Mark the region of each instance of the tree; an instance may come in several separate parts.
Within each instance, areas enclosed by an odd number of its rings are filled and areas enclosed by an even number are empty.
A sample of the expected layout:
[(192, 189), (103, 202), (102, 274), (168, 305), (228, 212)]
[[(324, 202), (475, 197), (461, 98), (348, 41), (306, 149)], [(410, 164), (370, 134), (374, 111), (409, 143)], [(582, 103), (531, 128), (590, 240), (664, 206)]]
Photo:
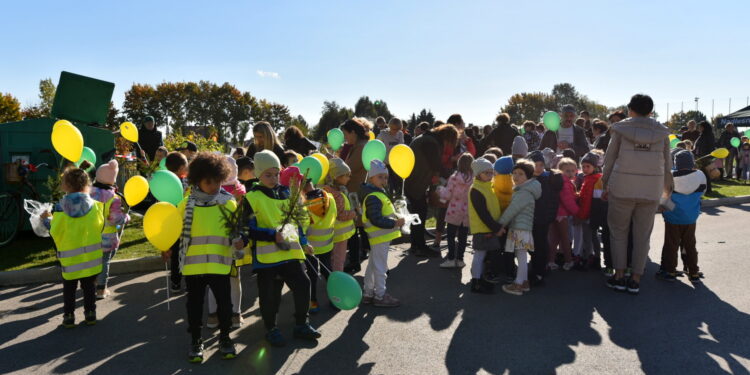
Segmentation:
[(23, 118), (28, 119), (50, 117), (51, 115), (51, 110), (54, 100), (56, 89), (55, 85), (50, 78), (47, 78), (39, 81), (39, 92), (38, 96), (41, 101), (36, 104), (25, 107), (22, 111)]
[(9, 93), (0, 93), (0, 123), (19, 121), (22, 120), (21, 108), (20, 103), (16, 98)]
[(388, 121), (394, 116), (389, 110), (385, 101), (379, 99), (374, 102), (373, 105), (376, 117), (378, 116), (382, 116), (383, 117)]
[(326, 135), (329, 130), (339, 126), (341, 124), (348, 119), (352, 118), (354, 115), (354, 111), (345, 107), (341, 107), (334, 101), (330, 102), (326, 101), (323, 106), (320, 119), (317, 125), (314, 129), (312, 138), (319, 141), (325, 140)]
[(707, 121), (706, 115), (699, 111), (691, 110), (686, 112), (679, 112), (672, 114), (668, 123), (669, 128), (676, 131), (680, 129), (683, 126), (687, 126), (687, 124), (690, 120), (694, 120), (697, 124), (702, 121)]
[(419, 114), (416, 118), (416, 125), (422, 122), (428, 122), (431, 126), (435, 121), (435, 117), (431, 111), (432, 110), (422, 109)]
[(302, 133), (306, 136), (308, 136), (309, 132), (308, 124), (304, 118), (300, 115), (299, 115), (291, 120), (291, 126), (295, 126), (302, 131)]
[(520, 124), (527, 120), (537, 122), (541, 120), (543, 114), (547, 111), (556, 110), (556, 105), (554, 97), (545, 93), (538, 92), (536, 93), (522, 93), (513, 95), (505, 106), (500, 109), (500, 113), (507, 113), (510, 117), (511, 123)]
[(354, 112), (355, 116), (359, 117), (363, 117), (373, 119), (377, 117), (377, 112), (376, 112), (373, 104), (370, 100), (368, 96), (361, 96), (357, 101), (354, 108)]

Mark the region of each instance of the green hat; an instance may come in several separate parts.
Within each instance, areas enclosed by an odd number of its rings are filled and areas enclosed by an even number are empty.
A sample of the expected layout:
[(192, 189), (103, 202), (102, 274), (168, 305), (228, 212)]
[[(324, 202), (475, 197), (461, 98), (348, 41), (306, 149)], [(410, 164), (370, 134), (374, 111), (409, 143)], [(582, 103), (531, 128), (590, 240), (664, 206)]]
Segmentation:
[(155, 120), (153, 116), (146, 116), (144, 119), (144, 123), (151, 122), (155, 122)]
[(276, 154), (271, 151), (267, 150), (262, 151), (258, 152), (254, 155), (254, 159), (255, 169), (256, 176), (260, 176), (265, 170), (272, 168), (281, 168), (281, 164)]

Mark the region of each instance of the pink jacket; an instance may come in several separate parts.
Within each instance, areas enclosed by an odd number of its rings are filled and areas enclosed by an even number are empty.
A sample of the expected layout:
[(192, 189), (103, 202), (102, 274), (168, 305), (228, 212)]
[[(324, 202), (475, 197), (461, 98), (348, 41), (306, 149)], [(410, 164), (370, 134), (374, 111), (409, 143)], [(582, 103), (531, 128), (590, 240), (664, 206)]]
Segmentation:
[(579, 208), (577, 204), (577, 198), (574, 183), (570, 180), (564, 178), (562, 189), (559, 194), (559, 200), (560, 202), (557, 214), (557, 216), (573, 216), (577, 215)]
[(440, 200), (448, 203), (445, 219), (446, 223), (458, 226), (468, 226), (469, 222), (468, 209), (468, 201), (469, 191), (472, 184), (473, 176), (464, 174), (456, 171), (449, 179), (446, 188), (440, 191)]

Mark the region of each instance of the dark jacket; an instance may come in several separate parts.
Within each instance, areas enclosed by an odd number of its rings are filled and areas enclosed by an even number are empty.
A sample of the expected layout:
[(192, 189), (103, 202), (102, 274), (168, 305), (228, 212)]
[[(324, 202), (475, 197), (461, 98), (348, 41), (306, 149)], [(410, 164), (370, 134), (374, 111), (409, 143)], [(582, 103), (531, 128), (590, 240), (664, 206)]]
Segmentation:
[(606, 153), (611, 137), (609, 130), (608, 129), (606, 133), (602, 135), (601, 135), (594, 141), (593, 146), (594, 149), (599, 149), (605, 152)]
[(710, 154), (716, 148), (716, 143), (714, 135), (710, 125), (705, 125), (708, 127), (701, 134), (699, 138), (695, 141), (694, 152), (697, 157), (701, 157)]
[(491, 131), (489, 135), (483, 139), (483, 143), (482, 145), (485, 150), (492, 147), (498, 147), (503, 151), (503, 155), (511, 155), (513, 141), (515, 137), (520, 135), (516, 129), (509, 124), (499, 125)]
[(415, 155), (415, 165), (411, 175), (405, 181), (405, 194), (411, 199), (421, 199), (426, 193), (427, 188), (431, 183), (432, 177), (440, 175), (443, 167), (441, 161), (441, 157), (443, 153), (443, 145), (442, 141), (438, 136), (431, 132), (427, 132), (413, 140), (410, 145)]
[(536, 200), (534, 215), (534, 222), (536, 223), (548, 225), (554, 221), (556, 217), (559, 205), (559, 197), (563, 184), (562, 174), (549, 171), (545, 171), (541, 175), (536, 177), (537, 181), (541, 184), (542, 192), (540, 198)]
[[(585, 130), (579, 126), (573, 125), (574, 135), (574, 144), (571, 146), (579, 159), (589, 151), (588, 141), (585, 134)], [(549, 148), (557, 151), (558, 138), (557, 137), (557, 132), (548, 130), (544, 134), (539, 149)]]
[(382, 204), (381, 200), (374, 196), (367, 196), (372, 193), (379, 192), (388, 195), (386, 191), (368, 183), (361, 186), (359, 193), (360, 201), (363, 201), (366, 208), (366, 216), (369, 222), (371, 222), (376, 227), (389, 229), (395, 227), (396, 221), (382, 215)]
[(306, 156), (318, 149), (308, 138), (304, 137), (299, 139), (295, 138), (290, 139), (285, 142), (285, 150), (292, 150), (302, 155), (302, 156)]
[(731, 139), (735, 137), (740, 138), (740, 133), (736, 131), (732, 132), (727, 131), (729, 130), (724, 130), (721, 134), (717, 144), (718, 147), (728, 148), (727, 149), (731, 151), (735, 148), (731, 145)]
[(139, 147), (145, 152), (149, 160), (154, 160), (156, 150), (160, 147), (163, 146), (162, 133), (155, 128), (151, 131), (144, 127), (139, 128), (138, 143), (135, 144), (136, 150), (138, 153), (138, 157), (140, 157)]
[[(273, 149), (274, 154), (276, 154), (280, 161), (283, 166), (286, 166), (287, 162), (286, 158), (284, 154), (284, 149), (280, 145), (276, 144)], [(261, 150), (253, 142), (247, 149), (246, 157), (247, 156), (254, 159), (255, 154)]]

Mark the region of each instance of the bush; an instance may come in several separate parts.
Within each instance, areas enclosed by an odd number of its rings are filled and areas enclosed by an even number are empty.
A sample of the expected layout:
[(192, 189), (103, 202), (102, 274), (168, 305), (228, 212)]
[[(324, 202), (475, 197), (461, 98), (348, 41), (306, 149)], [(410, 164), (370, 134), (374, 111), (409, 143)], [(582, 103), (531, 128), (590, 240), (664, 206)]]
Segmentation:
[(188, 141), (195, 143), (199, 151), (209, 151), (228, 152), (225, 146), (219, 143), (217, 135), (214, 133), (207, 137), (201, 135), (191, 131), (185, 135), (178, 133), (170, 133), (164, 140), (164, 146), (170, 151), (175, 151), (183, 142)]

